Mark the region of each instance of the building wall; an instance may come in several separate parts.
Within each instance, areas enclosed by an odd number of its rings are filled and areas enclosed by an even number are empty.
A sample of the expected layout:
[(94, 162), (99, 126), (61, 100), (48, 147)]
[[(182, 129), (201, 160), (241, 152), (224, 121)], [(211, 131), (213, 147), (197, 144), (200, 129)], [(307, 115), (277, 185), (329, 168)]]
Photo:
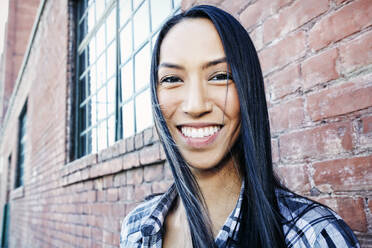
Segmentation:
[[(250, 33), (260, 57), (264, 75), (272, 130), (273, 155), (275, 166), (283, 181), (290, 189), (326, 204), (338, 212), (358, 235), (363, 247), (372, 247), (372, 130), (372, 46), (372, 6), (368, 0), (320, 0), (316, 1), (270, 0), (245, 1), (239, 0), (185, 1), (181, 2), (184, 10), (197, 3), (209, 3), (227, 10), (240, 20)], [(9, 173), (5, 165), (2, 176), (9, 175), (13, 187), (17, 153), (18, 117), (27, 100), (27, 137), (25, 173), (25, 185), (10, 191), (10, 247), (118, 247), (120, 226), (124, 216), (149, 194), (164, 192), (171, 183), (172, 178), (154, 128), (150, 128), (132, 137), (119, 141), (107, 149), (70, 162), (71, 106), (74, 61), (69, 53), (73, 46), (73, 1), (47, 1), (44, 5), (29, 57), (15, 94), (11, 111), (3, 124), (0, 148), (3, 164), (7, 165), (9, 155), (13, 155)], [(1, 200), (4, 205), (7, 179), (2, 178)]]
[(0, 88), (0, 97), (3, 98), (0, 103), (0, 120), (4, 117), (7, 109), (11, 94), (13, 90), (16, 79), (23, 60), (23, 56), (26, 50), (30, 34), (36, 15), (36, 13), (40, 0), (32, 0), (26, 1), (18, 0), (9, 1), (9, 13), (7, 23), (7, 28), (5, 34), (6, 40), (5, 38), (3, 57), (2, 59), (4, 64), (2, 69), (5, 70), (1, 75), (1, 79), (3, 82)]

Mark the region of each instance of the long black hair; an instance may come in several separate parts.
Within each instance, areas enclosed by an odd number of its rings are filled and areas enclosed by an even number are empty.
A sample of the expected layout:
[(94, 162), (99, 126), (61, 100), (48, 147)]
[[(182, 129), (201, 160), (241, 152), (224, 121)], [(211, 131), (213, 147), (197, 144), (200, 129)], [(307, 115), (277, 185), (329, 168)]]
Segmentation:
[(158, 82), (157, 77), (160, 49), (163, 40), (170, 29), (183, 20), (189, 18), (207, 18), (213, 23), (221, 39), (226, 56), (238, 94), (240, 104), (241, 122), (240, 134), (235, 146), (239, 151), (240, 156), (239, 163), (240, 169), (244, 183), (244, 197), (240, 214), (241, 222), (238, 235), (240, 247), (285, 247), (284, 237), (281, 225), (281, 219), (275, 194), (275, 190), (283, 187), (275, 176), (272, 164), (270, 129), (261, 68), (256, 50), (246, 30), (234, 17), (224, 11), (212, 6), (201, 5), (194, 7), (183, 13), (177, 15), (168, 20), (161, 29), (154, 48), (151, 67), (151, 81), (152, 103), (155, 125), (162, 143), (173, 174), (177, 191), (185, 207), (191, 235), (193, 247), (215, 247), (211, 224), (200, 189), (190, 169), (180, 153), (171, 135), (161, 111), (157, 97)]

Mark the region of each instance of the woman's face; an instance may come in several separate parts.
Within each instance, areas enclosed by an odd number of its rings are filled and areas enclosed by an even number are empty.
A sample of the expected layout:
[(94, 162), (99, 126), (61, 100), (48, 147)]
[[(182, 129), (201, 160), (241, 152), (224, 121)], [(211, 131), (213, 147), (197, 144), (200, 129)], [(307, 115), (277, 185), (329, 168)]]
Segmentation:
[(158, 101), (172, 136), (184, 158), (194, 169), (204, 170), (213, 168), (221, 162), (238, 137), (240, 129), (240, 111), (238, 95), (234, 82), (231, 78), (222, 43), (214, 26), (210, 20), (203, 18), (186, 19), (175, 25), (168, 33), (161, 44), (158, 74)]

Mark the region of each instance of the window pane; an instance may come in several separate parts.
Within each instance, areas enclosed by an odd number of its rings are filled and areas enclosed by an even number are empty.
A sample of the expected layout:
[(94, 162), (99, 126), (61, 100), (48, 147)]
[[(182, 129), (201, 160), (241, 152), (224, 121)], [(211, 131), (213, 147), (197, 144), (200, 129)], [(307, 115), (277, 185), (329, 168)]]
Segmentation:
[(146, 86), (149, 85), (150, 77), (150, 49), (149, 44), (147, 44), (136, 54), (135, 59), (135, 88), (136, 92)]
[(131, 4), (131, 0), (120, 0), (120, 26), (122, 26), (127, 21), (130, 16), (132, 11)]
[(94, 28), (95, 22), (95, 4), (92, 4), (88, 11), (88, 28), (87, 32), (93, 31), (91, 30)]
[(91, 144), (92, 151), (90, 152), (95, 153), (96, 153), (98, 148), (97, 147), (98, 143), (97, 145), (97, 138), (98, 140), (97, 133), (97, 128), (95, 127), (91, 130), (91, 134), (92, 138), (91, 136), (92, 146)]
[(136, 120), (137, 130), (135, 131), (139, 132), (152, 125), (153, 121), (151, 107), (150, 91), (149, 89), (137, 96), (136, 99)]
[(102, 53), (105, 48), (105, 25), (102, 25), (99, 29), (97, 33), (97, 34), (96, 47), (97, 45), (96, 51), (98, 56)]
[(116, 71), (116, 42), (113, 42), (109, 47), (107, 51), (107, 78), (110, 78)]
[(133, 72), (132, 61), (129, 61), (121, 70), (121, 82), (122, 86), (121, 88), (122, 92), (122, 96), (124, 101), (128, 99), (132, 96), (133, 92), (133, 75), (132, 77)]
[(97, 97), (97, 107), (98, 121), (100, 121), (106, 117), (107, 115), (107, 111), (106, 106), (107, 102), (106, 93), (106, 87), (104, 87), (98, 92)]
[(88, 129), (92, 124), (92, 108), (91, 99), (90, 99), (86, 102), (85, 106), (86, 116), (87, 114), (86, 120), (87, 118), (86, 123), (86, 129)]
[(152, 41), (152, 50), (154, 47), (156, 42), (159, 32), (157, 32), (154, 36), (153, 34)]
[(81, 106), (80, 105), (79, 112), (80, 116), (79, 116), (81, 120), (81, 129), (82, 131), (86, 130), (87, 127), (86, 122), (87, 118), (86, 117), (86, 106), (85, 104)]
[(148, 36), (150, 31), (149, 24), (149, 16), (147, 0), (139, 9), (134, 16), (134, 40), (135, 48), (137, 48), (140, 44), (144, 42)]
[(78, 74), (79, 76), (83, 74), (83, 73), (86, 68), (86, 63), (85, 56), (86, 54), (85, 49), (79, 56), (79, 70)]
[(132, 52), (132, 29), (131, 22), (129, 22), (121, 32), (120, 35), (120, 42), (121, 58), (121, 62), (125, 62), (128, 59)]
[(96, 65), (92, 65), (89, 71), (88, 72), (87, 76), (88, 84), (87, 83), (88, 89), (88, 96), (93, 94), (95, 93), (97, 88), (96, 79)]
[(85, 37), (88, 31), (87, 24), (87, 16), (85, 16), (82, 20), (82, 21), (79, 25), (79, 41), (77, 42), (81, 42)]
[(109, 15), (109, 16), (106, 22), (107, 27), (107, 41), (108, 43), (115, 38), (116, 28), (116, 9), (114, 8)]
[(108, 120), (108, 145), (110, 146), (114, 144), (115, 142), (115, 115), (112, 115)]
[(97, 132), (98, 130), (98, 151), (102, 150), (103, 149), (107, 148), (107, 122), (106, 120), (102, 122), (101, 122), (98, 127)]
[(85, 77), (83, 77), (83, 78), (79, 80), (80, 87), (80, 91), (79, 94), (80, 102), (83, 102), (85, 100), (86, 96), (85, 81)]
[(171, 9), (171, 4), (170, 0), (151, 0), (151, 9), (152, 27), (152, 31), (153, 31), (159, 27), (159, 26), (166, 18), (170, 13)]
[(123, 132), (124, 138), (129, 137), (134, 135), (134, 116), (133, 105), (133, 101), (131, 101), (122, 107), (123, 125)]
[(98, 89), (102, 86), (106, 79), (106, 71), (105, 54), (98, 59), (96, 70), (97, 68), (97, 89)]
[(115, 108), (116, 90), (116, 79), (114, 76), (108, 83), (107, 88), (107, 92), (108, 96), (107, 101), (108, 115), (116, 113), (115, 112)]
[(135, 10), (143, 0), (133, 0), (133, 6)]
[(177, 7), (181, 6), (181, 1), (183, 0), (173, 0), (174, 6), (173, 4), (174, 8), (179, 8)]
[(95, 61), (96, 57), (96, 50), (95, 37), (93, 37), (90, 41), (87, 47), (87, 61), (88, 65), (93, 63)]
[(105, 7), (105, 2), (102, 0), (96, 0), (96, 19), (97, 21), (101, 18), (103, 13), (104, 13)]
[(87, 105), (89, 106), (85, 109), (87, 109), (87, 120), (88, 124), (87, 127), (96, 126), (97, 122), (97, 105), (95, 104), (97, 95), (95, 95), (88, 101)]

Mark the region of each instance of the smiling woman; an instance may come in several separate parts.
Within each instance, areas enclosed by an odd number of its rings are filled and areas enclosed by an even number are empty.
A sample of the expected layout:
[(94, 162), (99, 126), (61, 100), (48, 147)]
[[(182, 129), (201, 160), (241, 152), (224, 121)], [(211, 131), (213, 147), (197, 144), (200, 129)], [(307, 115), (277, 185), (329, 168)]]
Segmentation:
[(209, 6), (197, 6), (172, 18), (163, 26), (154, 49), (152, 61), (151, 77), (152, 103), (155, 123), (174, 177), (175, 183), (165, 194), (153, 198), (134, 209), (123, 221), (121, 236), (121, 247), (305, 247), (360, 247), (351, 230), (339, 216), (327, 207), (295, 194), (284, 187), (274, 175), (271, 156), (269, 124), (262, 75), (257, 54), (248, 34), (235, 18), (222, 10)]

